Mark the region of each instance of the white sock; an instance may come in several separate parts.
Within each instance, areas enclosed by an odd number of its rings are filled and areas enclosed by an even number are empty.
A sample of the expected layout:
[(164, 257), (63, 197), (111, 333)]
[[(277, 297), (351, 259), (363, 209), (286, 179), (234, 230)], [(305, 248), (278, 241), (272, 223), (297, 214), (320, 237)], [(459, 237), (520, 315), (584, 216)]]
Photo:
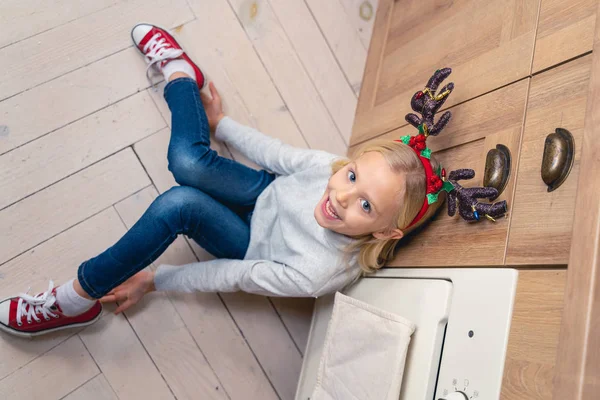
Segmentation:
[(193, 79), (196, 80), (196, 75), (194, 70), (192, 66), (186, 61), (182, 59), (174, 59), (176, 60), (169, 61), (161, 70), (166, 81), (168, 81), (171, 75), (176, 72), (182, 72), (188, 75)]
[(64, 315), (69, 316), (76, 316), (83, 313), (91, 308), (95, 304), (96, 300), (90, 300), (79, 295), (75, 290), (73, 285), (74, 279), (58, 287), (56, 291), (57, 302)]

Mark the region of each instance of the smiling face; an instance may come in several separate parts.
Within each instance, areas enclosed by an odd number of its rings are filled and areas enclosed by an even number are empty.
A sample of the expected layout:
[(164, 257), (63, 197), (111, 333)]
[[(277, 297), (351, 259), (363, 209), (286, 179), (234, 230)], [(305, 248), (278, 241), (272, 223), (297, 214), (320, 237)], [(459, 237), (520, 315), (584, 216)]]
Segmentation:
[(379, 238), (402, 238), (401, 230), (393, 228), (394, 220), (398, 213), (405, 190), (404, 174), (394, 172), (382, 154), (372, 151), (363, 154), (331, 176), (322, 198), (315, 207), (314, 215), (318, 224), (324, 228), (349, 236), (361, 236), (370, 233)]

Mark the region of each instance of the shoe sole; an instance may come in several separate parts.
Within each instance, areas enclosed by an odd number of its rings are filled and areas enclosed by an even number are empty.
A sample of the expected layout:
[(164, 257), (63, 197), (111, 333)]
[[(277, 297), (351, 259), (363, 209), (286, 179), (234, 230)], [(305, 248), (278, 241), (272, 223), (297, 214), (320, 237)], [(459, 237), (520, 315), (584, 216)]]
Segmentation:
[[(133, 35), (133, 31), (137, 26), (142, 25), (150, 25), (160, 29), (166, 32), (170, 35), (172, 40), (182, 49), (184, 48), (180, 45), (172, 34), (170, 34), (168, 30), (163, 28), (156, 25), (145, 23), (138, 23), (131, 29), (130, 36), (135, 47), (144, 57), (145, 55), (135, 42)], [(192, 61), (184, 50), (184, 52), (188, 59), (186, 60), (194, 64), (200, 71), (203, 77), (203, 84), (200, 88), (200, 90), (204, 89), (207, 85), (207, 81), (206, 76), (201, 68), (196, 62)]]
[[(45, 335), (54, 332), (62, 330), (88, 326), (93, 324), (99, 320), (104, 314), (104, 309), (102, 309), (100, 313), (93, 319), (89, 321), (80, 323), (76, 323), (45, 330), (36, 332), (25, 332), (19, 331), (13, 328), (0, 323), (0, 330), (10, 334), (16, 336), (27, 338), (31, 338), (37, 336)], [(1, 303), (9, 299), (9, 298), (0, 301)]]

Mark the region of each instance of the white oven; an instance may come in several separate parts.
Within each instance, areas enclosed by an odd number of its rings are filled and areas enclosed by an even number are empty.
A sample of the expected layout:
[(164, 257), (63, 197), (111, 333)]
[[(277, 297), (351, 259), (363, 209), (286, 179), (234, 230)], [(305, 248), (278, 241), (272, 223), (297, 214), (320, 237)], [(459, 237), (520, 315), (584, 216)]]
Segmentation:
[[(488, 400), (499, 399), (518, 273), (515, 269), (476, 268), (444, 269), (419, 269), (387, 268), (370, 277), (363, 279), (343, 293), (347, 295), (408, 319), (415, 323), (416, 329), (410, 343), (403, 376), (400, 400), (460, 400), (481, 399)], [(333, 295), (317, 299), (297, 393), (296, 400), (308, 400), (315, 386), (319, 362), (333, 305)]]

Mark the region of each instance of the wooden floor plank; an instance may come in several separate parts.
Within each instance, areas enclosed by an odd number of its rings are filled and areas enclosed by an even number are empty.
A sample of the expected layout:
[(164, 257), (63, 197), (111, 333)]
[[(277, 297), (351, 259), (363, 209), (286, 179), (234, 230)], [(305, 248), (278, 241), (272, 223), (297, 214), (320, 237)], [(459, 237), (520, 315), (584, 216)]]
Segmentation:
[(246, 340), (248, 341), (279, 395), (283, 399), (293, 399), (294, 397), (302, 365), (302, 357), (291, 338), (281, 320), (266, 297), (238, 292), (236, 293), (227, 293), (221, 294), (224, 300)]
[(307, 3), (320, 26), (322, 31), (354, 90), (358, 94), (361, 86), (367, 53), (358, 35), (353, 26), (346, 17), (346, 14), (340, 2), (336, 0), (327, 1), (317, 0), (306, 0)]
[(55, 130), (135, 93), (149, 85), (144, 75), (145, 63), (137, 50), (130, 48), (38, 86), (4, 101), (0, 102), (0, 117), (2, 125), (7, 127), (4, 135), (0, 135), (0, 155), (14, 148)]
[(156, 111), (153, 101), (146, 92), (141, 92), (30, 143), (0, 156), (0, 209), (5, 207), (50, 185), (65, 177), (73, 174), (102, 159), (111, 155), (165, 127), (164, 121)]
[[(310, 77), (267, 0), (261, 0), (250, 2), (243, 0), (229, 0), (267, 70), (282, 96), (300, 129), (305, 139), (311, 148), (325, 150), (335, 154), (345, 154), (346, 145)], [(328, 132), (327, 136), (322, 134)]]
[(329, 111), (343, 138), (346, 146), (349, 142), (357, 103), (357, 98), (326, 41), (306, 4), (302, 1), (270, 0), (271, 5), (276, 16), (288, 37), (294, 49)]
[(80, 2), (74, 2), (70, 0), (36, 0), (32, 1), (12, 0), (3, 0), (0, 6), (0, 48), (23, 39), (53, 28), (86, 15), (90, 14), (115, 4), (119, 0), (99, 0), (88, 2), (84, 1)]
[[(214, 80), (218, 88), (227, 79), (235, 89), (248, 111), (252, 126), (293, 146), (306, 147), (307, 143), (301, 134), (287, 106), (261, 61), (226, 0), (209, 1), (190, 0), (190, 4), (197, 18), (197, 22), (186, 24), (179, 34), (191, 54), (203, 65), (207, 58), (219, 68), (212, 68), (208, 71), (209, 77)], [(232, 92), (223, 92), (228, 106), (226, 112), (238, 119), (244, 110), (233, 109), (232, 105), (240, 103), (232, 96)], [(248, 122), (239, 119), (243, 124)], [(224, 25), (228, 29), (221, 29)]]
[(372, 34), (374, 22), (379, 0), (339, 0), (345, 11), (349, 21), (356, 31), (365, 49), (368, 50)]
[(4, 99), (105, 57), (131, 46), (130, 31), (135, 24), (141, 21), (148, 21), (168, 28), (179, 25), (193, 18), (185, 0), (175, 0), (167, 2), (160, 0), (132, 0), (118, 4), (17, 43), (0, 49), (0, 100)]
[(103, 374), (100, 374), (92, 379), (61, 400), (119, 400)]
[[(47, 290), (49, 280), (53, 280), (57, 286), (76, 276), (78, 266), (82, 262), (98, 254), (113, 244), (113, 243), (126, 232), (116, 211), (111, 207), (92, 217), (4, 264), (0, 268), (0, 298), (5, 298), (25, 291), (31, 286), (30, 293), (39, 293)], [(0, 379), (11, 373), (65, 340), (79, 330), (62, 331), (28, 340), (7, 335), (0, 335)]]
[(175, 399), (164, 380), (141, 343), (124, 315), (117, 315), (107, 312), (104, 317), (94, 324), (84, 329), (79, 335), (81, 339), (113, 389), (119, 398), (147, 400), (153, 399), (160, 400)]
[(0, 264), (12, 258), (93, 215), (148, 185), (150, 182), (132, 150), (126, 149), (75, 174), (11, 206), (0, 211)]
[[(231, 399), (277, 399), (274, 391), (218, 295), (213, 293), (181, 294), (151, 293), (140, 306), (127, 315), (132, 324), (178, 399), (187, 398), (216, 398), (225, 391)], [(130, 226), (139, 218), (158, 194), (154, 188), (148, 188), (119, 203), (116, 207), (124, 222)], [(154, 264), (158, 265), (162, 264), (181, 265), (197, 261), (183, 237), (179, 237)], [(186, 374), (201, 376), (205, 356), (223, 387), (215, 393), (214, 387), (206, 386), (202, 387), (193, 376), (186, 379)], [(170, 315), (169, 323), (165, 322), (165, 315)], [(179, 372), (182, 366), (191, 370)], [(166, 353), (165, 349), (178, 350)], [(192, 336), (195, 343), (188, 342)]]
[(78, 336), (74, 336), (47, 353), (28, 364), (24, 367), (0, 381), (0, 397), (4, 400), (40, 399), (59, 399), (96, 375), (100, 372)]
[(315, 300), (314, 298), (295, 298), (273, 297), (271, 301), (279, 314), (292, 337), (301, 354), (304, 355), (305, 350), (308, 340)]

